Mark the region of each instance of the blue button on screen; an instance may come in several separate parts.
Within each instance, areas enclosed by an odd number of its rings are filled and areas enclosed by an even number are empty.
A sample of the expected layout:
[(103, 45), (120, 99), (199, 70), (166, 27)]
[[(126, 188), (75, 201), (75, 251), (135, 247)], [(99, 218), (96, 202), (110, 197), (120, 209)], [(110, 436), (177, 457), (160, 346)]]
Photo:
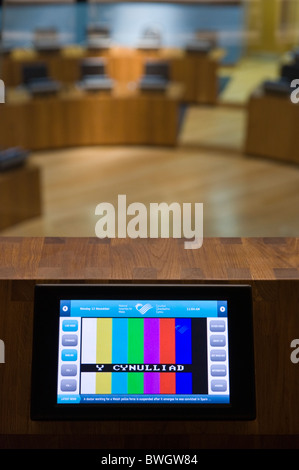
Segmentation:
[(77, 359), (77, 351), (74, 349), (64, 349), (66, 350), (62, 350), (62, 360), (65, 361), (76, 361)]
[(78, 322), (79, 321), (75, 320), (67, 319), (69, 320), (64, 320), (62, 323), (62, 327), (63, 331), (68, 332), (72, 331), (77, 331), (78, 329)]

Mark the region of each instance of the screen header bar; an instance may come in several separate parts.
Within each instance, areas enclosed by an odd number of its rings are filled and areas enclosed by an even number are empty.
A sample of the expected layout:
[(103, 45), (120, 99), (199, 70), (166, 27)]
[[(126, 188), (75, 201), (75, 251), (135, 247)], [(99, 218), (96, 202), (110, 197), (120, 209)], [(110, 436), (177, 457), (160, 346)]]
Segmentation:
[(227, 317), (227, 301), (204, 300), (139, 300), (104, 300), (61, 300), (60, 305), (60, 316), (85, 317), (130, 317), (134, 318), (151, 317), (171, 318), (176, 317), (196, 318), (203, 317)]

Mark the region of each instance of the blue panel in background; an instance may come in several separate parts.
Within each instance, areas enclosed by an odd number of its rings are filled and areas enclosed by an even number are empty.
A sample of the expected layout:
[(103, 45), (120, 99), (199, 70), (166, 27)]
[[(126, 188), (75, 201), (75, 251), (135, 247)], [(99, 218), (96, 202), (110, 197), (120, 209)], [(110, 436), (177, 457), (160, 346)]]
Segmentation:
[(85, 44), (87, 25), (93, 23), (103, 24), (110, 27), (112, 42), (121, 46), (135, 47), (145, 29), (151, 27), (159, 29), (162, 34), (162, 43), (164, 47), (184, 47), (197, 30), (213, 31), (217, 33), (219, 46), (226, 49), (227, 53), (223, 61), (225, 63), (234, 63), (242, 56), (243, 48), (241, 35), (244, 28), (244, 5), (225, 6), (217, 5), (164, 4), (127, 2), (123, 3), (108, 4), (102, 3), (90, 5), (86, 3), (51, 5), (23, 5), (6, 6), (4, 21), (4, 31), (5, 41), (15, 47), (30, 47), (32, 43), (32, 36), (34, 29), (44, 27), (52, 27), (57, 28), (63, 44)]
[(42, 28), (56, 28), (59, 34), (62, 45), (77, 43), (78, 36), (77, 35), (78, 24), (77, 17), (77, 5), (66, 4), (44, 5), (30, 5), (20, 5), (6, 6), (3, 19), (4, 23), (3, 27), (5, 42), (14, 47), (32, 47), (34, 35), (34, 30)]

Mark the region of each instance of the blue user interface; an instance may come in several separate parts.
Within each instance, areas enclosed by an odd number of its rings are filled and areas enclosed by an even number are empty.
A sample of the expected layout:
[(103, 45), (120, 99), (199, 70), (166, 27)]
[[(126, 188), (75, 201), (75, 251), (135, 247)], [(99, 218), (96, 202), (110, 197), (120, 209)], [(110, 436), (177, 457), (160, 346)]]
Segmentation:
[(57, 403), (70, 404), (79, 403), (85, 405), (98, 403), (115, 404), (152, 403), (157, 404), (230, 404), (229, 359), (228, 306), (225, 300), (104, 300), (88, 300), (61, 300), (60, 305), (60, 322), (59, 329)]

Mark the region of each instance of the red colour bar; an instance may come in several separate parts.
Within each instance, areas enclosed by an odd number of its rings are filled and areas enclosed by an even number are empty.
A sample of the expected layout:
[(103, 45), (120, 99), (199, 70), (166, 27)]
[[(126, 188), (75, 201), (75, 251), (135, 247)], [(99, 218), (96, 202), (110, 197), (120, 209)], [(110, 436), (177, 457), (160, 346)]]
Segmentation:
[[(160, 319), (160, 364), (176, 364), (175, 339), (175, 319)], [(176, 394), (176, 374), (170, 372), (168, 373), (160, 373), (160, 394)]]
[(175, 394), (176, 392), (176, 373), (174, 372), (166, 372), (164, 373), (160, 373), (160, 394)]

